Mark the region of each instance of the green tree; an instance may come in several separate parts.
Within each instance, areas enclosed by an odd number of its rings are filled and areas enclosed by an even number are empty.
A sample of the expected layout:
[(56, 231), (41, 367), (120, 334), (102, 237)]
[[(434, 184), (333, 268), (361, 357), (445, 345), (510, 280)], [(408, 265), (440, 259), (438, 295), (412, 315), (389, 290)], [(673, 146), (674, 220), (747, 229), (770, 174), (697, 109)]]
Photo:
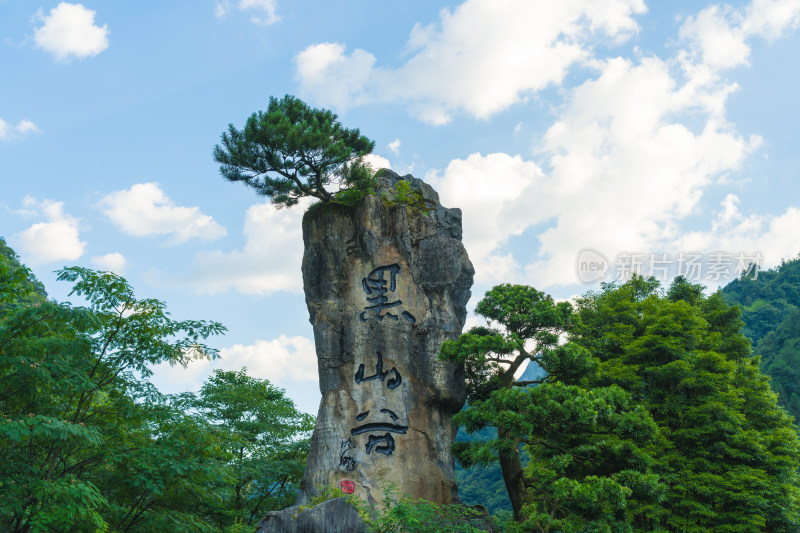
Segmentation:
[(125, 280), (114, 274), (78, 268), (63, 269), (58, 278), (73, 283), (73, 292), (88, 300), (87, 308), (47, 301), (43, 288), (9, 248), (0, 249), (0, 467), (0, 532), (79, 531), (147, 532), (153, 531), (238, 533), (251, 530), (258, 514), (291, 503), (308, 447), (304, 439), (314, 419), (297, 411), (281, 390), (241, 372), (218, 372), (205, 383), (199, 397), (190, 394), (163, 396), (147, 381), (152, 365), (164, 362), (183, 364), (196, 357), (216, 357), (216, 351), (203, 344), (204, 339), (225, 330), (216, 322), (173, 320), (159, 300), (136, 298)]
[(240, 181), (251, 187), (260, 195), (268, 197), (279, 207), (295, 205), (301, 197), (310, 196), (325, 202), (333, 201), (335, 192), (327, 188), (332, 184), (352, 188), (365, 189), (370, 186), (372, 174), (361, 158), (373, 151), (374, 142), (361, 135), (358, 129), (345, 129), (330, 110), (312, 108), (296, 97), (287, 95), (279, 100), (271, 96), (266, 112), (259, 111), (250, 116), (240, 131), (230, 123), (227, 132), (222, 133), (221, 144), (214, 148), (214, 160), (220, 164), (220, 172), (229, 181)]
[(226, 466), (229, 458), (220, 444), (218, 435), (203, 420), (183, 412), (145, 382), (141, 382), (124, 394), (116, 393), (114, 425), (104, 426), (104, 446), (106, 450), (96, 468), (89, 469), (84, 473), (108, 502), (101, 513), (112, 531), (147, 532), (153, 531), (218, 532), (224, 524), (211, 512), (223, 501), (219, 486), (223, 480), (233, 484), (233, 478)]
[[(523, 387), (532, 383), (515, 381), (514, 375), (529, 361), (541, 362), (538, 354), (545, 348), (555, 346), (559, 336), (568, 326), (572, 309), (568, 303), (555, 304), (550, 296), (528, 286), (500, 285), (489, 291), (477, 306), (476, 313), (495, 323), (495, 328), (478, 327), (470, 330), (455, 341), (444, 341), (440, 351), (440, 358), (465, 364), (468, 409), (457, 415), (453, 422), (467, 426), (467, 431), (471, 433), (485, 427), (470, 426), (465, 419), (481, 412), (484, 402), (492, 402), (491, 394), (497, 391)], [(486, 457), (487, 445), (470, 442), (457, 443), (454, 449), (457, 458), (466, 467), (498, 459), (515, 517), (519, 519), (522, 506), (528, 501), (523, 468), (519, 453), (520, 443), (518, 435), (512, 433), (500, 419), (496, 424), (487, 424), (498, 428), (498, 438), (489, 442), (501, 444), (496, 456)]]
[[(468, 505), (483, 505), (491, 515), (495, 515), (499, 512), (512, 513), (508, 494), (503, 479), (501, 468), (497, 462), (466, 468), (458, 461), (455, 466), (455, 476), (461, 501)], [(488, 427), (468, 435), (463, 426), (459, 427), (456, 438), (456, 442), (469, 441), (486, 441), (496, 439), (497, 433), (495, 428)], [(521, 459), (523, 466), (528, 463), (529, 458), (523, 452)]]
[[(1, 298), (9, 304), (0, 316), (0, 457), (0, 530), (16, 532), (41, 531), (105, 531), (203, 530), (204, 520), (191, 514), (191, 506), (184, 500), (183, 507), (164, 503), (181, 492), (175, 489), (206, 469), (202, 453), (190, 448), (191, 443), (178, 445), (187, 428), (195, 428), (175, 412), (151, 403), (157, 397), (152, 388), (138, 378), (150, 376), (150, 366), (163, 362), (184, 364), (194, 357), (216, 357), (216, 351), (202, 343), (205, 338), (225, 330), (219, 323), (200, 321), (178, 321), (171, 319), (160, 300), (136, 298), (125, 280), (113, 274), (78, 268), (61, 269), (58, 278), (74, 283), (72, 292), (88, 300), (88, 308), (46, 301), (21, 306), (14, 294), (30, 294), (31, 276), (27, 270), (14, 265), (7, 254), (0, 254)], [(204, 436), (194, 439), (213, 448)], [(111, 490), (115, 474), (119, 491)]]
[(482, 404), (468, 420), (468, 424), (493, 423), (502, 419), (507, 427), (525, 445), (531, 460), (524, 471), (527, 500), (521, 511), (518, 525), (511, 527), (511, 531), (631, 531), (637, 517), (651, 512), (663, 489), (658, 479), (651, 471), (654, 461), (650, 450), (657, 437), (657, 427), (645, 409), (633, 401), (630, 395), (618, 387), (601, 387), (590, 390), (553, 381), (532, 388), (495, 392), (492, 405)]
[(283, 508), (293, 503), (304, 468), (309, 445), (308, 437), (315, 424), (314, 417), (298, 411), (292, 401), (286, 397), (283, 390), (272, 385), (268, 380), (249, 377), (243, 369), (239, 371), (215, 370), (203, 385), (198, 396), (184, 394), (182, 401), (210, 426), (218, 437), (217, 441), (226, 453), (230, 478), (219, 483), (218, 492), (222, 498), (215, 510), (221, 523), (230, 524), (239, 521), (244, 524), (254, 525), (266, 512)]
[(21, 264), (18, 256), (6, 243), (4, 239), (0, 236), (0, 316), (9, 306), (20, 307), (36, 304), (40, 304), (45, 301), (47, 297), (44, 287), (27, 268)]
[[(596, 365), (586, 350), (575, 346), (557, 347), (558, 338), (572, 325), (572, 307), (567, 303), (556, 304), (548, 295), (527, 286), (501, 285), (492, 289), (478, 305), (477, 313), (491, 321), (492, 328), (474, 328), (456, 341), (444, 342), (440, 354), (441, 358), (464, 362), (467, 370), (467, 394), (469, 406), (452, 419), (472, 435), (490, 426), (498, 429), (496, 438), (457, 442), (453, 449), (460, 463), (467, 467), (499, 461), (515, 518), (524, 530), (551, 531), (615, 527), (629, 523), (628, 514), (638, 511), (644, 502), (657, 496), (658, 482), (649, 472), (651, 459), (644, 447), (655, 438), (656, 428), (646, 411), (632, 403), (628, 394), (616, 386), (588, 391), (576, 385), (568, 386), (558, 381), (578, 378), (590, 372)], [(542, 379), (515, 380), (514, 376), (525, 362), (539, 364), (547, 373)], [(522, 467), (519, 448), (524, 445), (531, 459), (527, 467)]]
[[(512, 510), (500, 467), (497, 462), (466, 469), (457, 461), (455, 475), (459, 490), (459, 498), (467, 505), (483, 505), (490, 514), (503, 521), (507, 521), (512, 515)], [(497, 438), (497, 429), (491, 426), (468, 435), (463, 426), (458, 428), (455, 441), (487, 441)], [(535, 364), (529, 364), (519, 377), (517, 381), (536, 381), (542, 379), (546, 374), (542, 368)], [(523, 447), (520, 456), (523, 467), (529, 463), (530, 458)]]
[(800, 445), (789, 416), (777, 404), (766, 377), (758, 370), (759, 359), (752, 357), (749, 340), (743, 334), (739, 308), (727, 305), (719, 292), (706, 297), (700, 287), (678, 277), (663, 296), (657, 280), (637, 277), (620, 286), (606, 285), (601, 292), (586, 296), (578, 303), (579, 325), (571, 332), (570, 341), (590, 351), (601, 362), (588, 381), (593, 387), (616, 386), (626, 390), (636, 402), (647, 408), (658, 426), (661, 439), (654, 468), (666, 486), (660, 512), (650, 512), (647, 520), (638, 522), (639, 529), (688, 532), (715, 531), (796, 531), (800, 526), (799, 489), (797, 473), (800, 462)]

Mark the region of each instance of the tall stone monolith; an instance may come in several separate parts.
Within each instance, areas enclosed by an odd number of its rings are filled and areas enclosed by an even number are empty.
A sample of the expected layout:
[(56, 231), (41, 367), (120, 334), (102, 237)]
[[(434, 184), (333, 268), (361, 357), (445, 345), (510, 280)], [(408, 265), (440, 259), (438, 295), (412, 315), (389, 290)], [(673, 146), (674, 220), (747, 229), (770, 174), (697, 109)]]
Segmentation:
[[(297, 505), (308, 504), (325, 486), (339, 487), (374, 505), (381, 505), (387, 488), (392, 487), (397, 494), (444, 504), (458, 502), (451, 448), (455, 433), (448, 417), (462, 408), (465, 398), (464, 371), (457, 364), (439, 361), (436, 355), (443, 340), (456, 338), (463, 328), (474, 270), (461, 241), (461, 210), (442, 208), (437, 193), (421, 180), (384, 170), (380, 172), (378, 194), (368, 196), (353, 209), (329, 204), (310, 210), (303, 219), (304, 254), (302, 268), (306, 299), (315, 338), (322, 398)], [(426, 214), (387, 202), (401, 179), (422, 195), (430, 211)]]

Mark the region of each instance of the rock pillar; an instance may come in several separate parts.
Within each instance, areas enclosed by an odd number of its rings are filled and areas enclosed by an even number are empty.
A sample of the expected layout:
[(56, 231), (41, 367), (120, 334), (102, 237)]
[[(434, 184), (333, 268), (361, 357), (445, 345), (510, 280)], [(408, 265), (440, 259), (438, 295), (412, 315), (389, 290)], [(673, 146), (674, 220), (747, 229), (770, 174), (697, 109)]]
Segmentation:
[[(393, 487), (397, 495), (404, 494), (442, 504), (459, 502), (450, 447), (455, 434), (448, 417), (462, 408), (465, 398), (463, 367), (436, 359), (442, 341), (458, 337), (464, 324), (474, 270), (461, 241), (461, 210), (441, 207), (437, 193), (421, 180), (384, 170), (379, 173), (378, 195), (369, 195), (353, 208), (329, 204), (310, 209), (303, 221), (304, 255), (302, 269), (306, 300), (315, 337), (322, 399), (297, 505), (305, 505), (326, 486), (339, 487), (371, 504), (381, 505), (387, 488)], [(427, 214), (385, 201), (402, 179), (422, 195), (429, 209)]]

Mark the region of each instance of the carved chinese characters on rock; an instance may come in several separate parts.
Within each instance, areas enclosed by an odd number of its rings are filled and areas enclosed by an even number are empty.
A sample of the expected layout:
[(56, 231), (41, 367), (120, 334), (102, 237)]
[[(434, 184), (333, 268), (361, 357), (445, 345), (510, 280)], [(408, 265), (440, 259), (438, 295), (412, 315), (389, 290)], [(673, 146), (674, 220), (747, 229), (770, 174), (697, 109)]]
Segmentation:
[[(372, 387), (379, 387), (386, 392), (375, 398), (379, 403), (359, 406), (346, 439), (341, 441), (339, 453), (339, 469), (352, 472), (357, 466), (355, 454), (360, 450), (367, 455), (380, 454), (391, 457), (396, 449), (396, 438), (407, 433), (409, 427), (401, 420), (406, 417), (397, 404), (403, 405), (402, 394), (403, 377), (398, 369), (384, 362), (384, 354), (379, 350), (358, 365), (353, 378), (356, 386), (361, 387), (370, 382)], [(401, 317), (408, 323), (415, 323), (416, 319), (411, 313), (403, 309), (403, 302), (397, 293), (400, 271), (398, 263), (376, 267), (364, 277), (361, 284), (366, 297), (366, 304), (357, 316), (361, 322), (374, 321), (373, 328), (393, 327), (393, 323), (402, 323)]]
[[(355, 423), (361, 423), (350, 429), (350, 437), (341, 443), (339, 467), (349, 472), (356, 468), (356, 460), (348, 453), (357, 448), (353, 443), (353, 438), (362, 435), (367, 435), (367, 439), (364, 444), (366, 454), (379, 453), (390, 457), (395, 449), (395, 439), (393, 435), (406, 434), (409, 426), (398, 423), (400, 417), (394, 410), (387, 407), (382, 407), (376, 413), (374, 409), (360, 412), (355, 418)], [(357, 385), (374, 380), (379, 382), (389, 390), (397, 389), (402, 383), (402, 375), (393, 367), (387, 371), (383, 369), (383, 357), (381, 352), (377, 352), (377, 361), (374, 367), (374, 374), (365, 377), (366, 369), (365, 364), (360, 364), (354, 378)]]
[(340, 447), (341, 452), (340, 457), (339, 467), (347, 471), (351, 471), (355, 470), (356, 461), (352, 456), (347, 455), (349, 451), (355, 448), (352, 444), (351, 439), (346, 439), (348, 440), (343, 441)]
[[(442, 505), (459, 502), (451, 447), (456, 434), (449, 419), (464, 403), (465, 389), (463, 364), (437, 358), (442, 341), (456, 339), (464, 326), (474, 271), (462, 242), (461, 210), (442, 207), (436, 191), (420, 180), (399, 176), (386, 169), (377, 179), (376, 195), (367, 195), (351, 208), (310, 210), (303, 219), (304, 251), (302, 269), (305, 298), (313, 328), (321, 402), (296, 505), (310, 505), (333, 486), (350, 492), (377, 509), (386, 504), (387, 489)], [(425, 216), (382, 202), (381, 194), (391, 194), (401, 181), (423, 197), (430, 208)]]
[(394, 367), (390, 370), (385, 372), (383, 370), (383, 359), (381, 353), (377, 351), (377, 361), (375, 374), (367, 377), (364, 376), (365, 370), (365, 366), (362, 362), (359, 366), (355, 376), (355, 381), (358, 385), (365, 381), (378, 380), (383, 382), (388, 375), (392, 375), (385, 384), (390, 389), (396, 389), (402, 382), (402, 378), (398, 371)]
[[(375, 418), (390, 418), (391, 422), (385, 420), (365, 423), (351, 429), (351, 437), (363, 434), (369, 434), (369, 439), (365, 445), (367, 455), (374, 451), (389, 456), (393, 453), (395, 446), (394, 438), (392, 433), (403, 434), (407, 432), (408, 427), (396, 423), (400, 417), (392, 410), (387, 408), (381, 408)], [(386, 385), (387, 389), (397, 389), (403, 381), (399, 372), (394, 367), (388, 371), (383, 371), (383, 360), (381, 352), (377, 352), (377, 362), (375, 366), (375, 375), (364, 377), (365, 367), (364, 363), (360, 364), (355, 375), (355, 383), (360, 384), (366, 381), (377, 380)], [(367, 410), (360, 413), (356, 416), (356, 421), (361, 422), (370, 417), (371, 412)], [(383, 431), (387, 433), (380, 435), (374, 435)], [(387, 376), (392, 376), (387, 380)]]
[[(363, 323), (373, 317), (379, 321), (388, 318), (397, 322), (399, 316), (389, 310), (398, 311), (394, 308), (402, 306), (402, 300), (391, 301), (387, 293), (394, 293), (397, 286), (397, 276), (401, 268), (397, 263), (389, 265), (380, 266), (371, 271), (361, 282), (369, 305), (365, 306), (359, 317)], [(412, 314), (406, 311), (402, 311), (401, 316), (410, 323), (415, 323), (416, 319)], [(385, 279), (388, 274), (389, 279)]]

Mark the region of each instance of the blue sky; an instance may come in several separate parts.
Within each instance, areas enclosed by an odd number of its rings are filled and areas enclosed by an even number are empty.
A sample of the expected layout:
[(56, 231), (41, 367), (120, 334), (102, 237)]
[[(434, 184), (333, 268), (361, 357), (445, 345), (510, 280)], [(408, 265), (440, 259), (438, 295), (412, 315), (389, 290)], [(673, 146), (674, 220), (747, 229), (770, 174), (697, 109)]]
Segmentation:
[[(131, 281), (139, 296), (164, 299), (175, 317), (223, 321), (230, 333), (211, 342), (222, 350), (223, 360), (157, 369), (154, 381), (165, 393), (196, 389), (213, 368), (241, 368), (282, 386), (303, 409), (315, 413), (319, 396), (313, 342), (300, 279), (302, 209), (275, 210), (250, 191), (222, 180), (210, 153), (229, 122), (239, 126), (274, 95), (295, 94), (313, 106), (333, 109), (347, 127), (357, 127), (376, 142), (374, 164), (425, 179), (439, 189), (444, 205), (463, 208), (466, 245), (477, 271), (472, 303), (494, 283), (525, 283), (567, 299), (640, 265), (644, 274), (660, 260), (666, 280), (690, 259), (701, 264), (696, 280), (714, 288), (742, 262), (758, 259), (767, 268), (800, 253), (800, 157), (799, 0), (758, 0), (723, 3), (627, 0), (496, 0), (376, 2), (361, 0), (337, 2), (262, 0), (141, 2), (0, 0), (0, 231), (57, 299), (67, 299), (68, 286), (55, 281), (54, 269), (74, 264), (117, 271)], [(580, 253), (602, 266), (598, 271), (581, 270)]]

